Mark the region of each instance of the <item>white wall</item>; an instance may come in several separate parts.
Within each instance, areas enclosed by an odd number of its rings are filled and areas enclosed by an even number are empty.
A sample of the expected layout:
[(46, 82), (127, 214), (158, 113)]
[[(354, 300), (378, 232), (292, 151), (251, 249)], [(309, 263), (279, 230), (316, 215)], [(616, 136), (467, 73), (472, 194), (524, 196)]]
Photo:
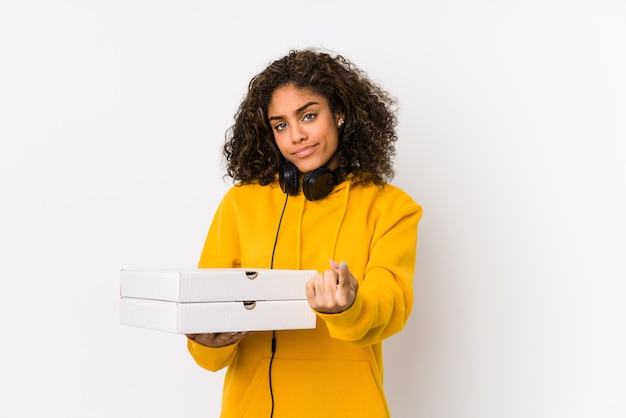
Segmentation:
[(442, 1), (345, 1), (291, 2), (117, 1), (97, 2), (32, 0), (0, 2), (0, 214), (0, 322), (0, 417), (124, 417), (217, 416), (223, 374), (206, 373), (191, 362), (182, 337), (118, 325), (118, 270), (123, 267), (194, 267), (214, 209), (227, 186), (221, 179), (220, 146), (250, 77), (292, 47), (323, 46), (351, 58), (398, 97), (402, 108), (396, 182), (424, 205), (415, 288), (417, 302), (408, 328), (386, 344), (386, 386), (394, 417), (481, 418), (626, 417), (625, 234), (626, 190), (626, 58), (624, 50), (626, 7), (620, 0)]

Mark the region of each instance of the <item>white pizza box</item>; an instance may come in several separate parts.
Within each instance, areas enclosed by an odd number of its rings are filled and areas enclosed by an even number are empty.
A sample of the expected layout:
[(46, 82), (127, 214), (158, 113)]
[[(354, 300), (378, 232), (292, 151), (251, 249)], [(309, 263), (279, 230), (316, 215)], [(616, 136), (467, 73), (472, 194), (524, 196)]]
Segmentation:
[(315, 328), (316, 316), (306, 300), (289, 300), (245, 302), (214, 302), (182, 303), (166, 301), (130, 298), (120, 298), (120, 317), (122, 325), (127, 325), (172, 333), (183, 334), (253, 331), (299, 329)]
[(306, 300), (305, 283), (318, 272), (311, 270), (297, 270), (234, 268), (224, 268), (222, 269), (142, 270), (122, 269), (120, 275), (120, 296), (147, 299), (180, 302), (222, 302), (276, 300)]

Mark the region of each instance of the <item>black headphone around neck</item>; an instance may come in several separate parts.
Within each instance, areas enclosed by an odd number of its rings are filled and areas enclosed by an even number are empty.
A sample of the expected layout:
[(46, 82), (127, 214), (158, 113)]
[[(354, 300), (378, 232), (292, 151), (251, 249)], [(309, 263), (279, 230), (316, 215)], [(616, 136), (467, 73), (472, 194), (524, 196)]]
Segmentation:
[[(325, 167), (321, 167), (305, 174), (302, 181), (302, 190), (306, 198), (311, 201), (322, 199), (332, 192), (337, 183), (337, 174), (336, 170), (331, 170)], [(285, 162), (279, 172), (279, 182), (283, 192), (290, 195), (297, 195), (299, 191), (299, 171), (291, 162)]]

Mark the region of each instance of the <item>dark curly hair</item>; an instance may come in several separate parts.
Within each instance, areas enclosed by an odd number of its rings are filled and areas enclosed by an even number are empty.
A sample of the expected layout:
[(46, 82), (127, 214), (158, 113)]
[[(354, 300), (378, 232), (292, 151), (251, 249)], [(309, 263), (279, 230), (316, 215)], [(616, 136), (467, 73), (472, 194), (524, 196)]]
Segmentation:
[(257, 182), (263, 186), (275, 181), (276, 175), (284, 160), (275, 142), (267, 114), (272, 95), (277, 88), (290, 84), (298, 88), (307, 88), (327, 99), (332, 112), (343, 112), (346, 120), (340, 132), (337, 154), (340, 179), (350, 175), (367, 184), (382, 185), (394, 176), (392, 161), (395, 155), (396, 129), (396, 100), (367, 78), (366, 74), (341, 55), (332, 56), (327, 53), (307, 49), (302, 51), (292, 50), (286, 56), (273, 62), (250, 81), (247, 94), (237, 111), (234, 124), (227, 132), (223, 152), (227, 165), (227, 175), (240, 184)]

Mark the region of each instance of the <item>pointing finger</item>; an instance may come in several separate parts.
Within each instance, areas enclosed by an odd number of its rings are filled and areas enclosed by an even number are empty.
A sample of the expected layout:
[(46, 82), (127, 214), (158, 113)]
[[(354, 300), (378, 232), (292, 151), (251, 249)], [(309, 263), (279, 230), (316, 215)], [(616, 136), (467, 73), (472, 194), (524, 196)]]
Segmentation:
[(331, 269), (337, 273), (339, 268), (339, 264), (338, 264), (333, 260), (330, 259), (328, 260), (330, 265)]
[(337, 273), (338, 277), (337, 284), (339, 285), (343, 285), (348, 283), (349, 281), (349, 272), (347, 264), (343, 261), (341, 261), (338, 265), (334, 260), (331, 264), (331, 268)]

